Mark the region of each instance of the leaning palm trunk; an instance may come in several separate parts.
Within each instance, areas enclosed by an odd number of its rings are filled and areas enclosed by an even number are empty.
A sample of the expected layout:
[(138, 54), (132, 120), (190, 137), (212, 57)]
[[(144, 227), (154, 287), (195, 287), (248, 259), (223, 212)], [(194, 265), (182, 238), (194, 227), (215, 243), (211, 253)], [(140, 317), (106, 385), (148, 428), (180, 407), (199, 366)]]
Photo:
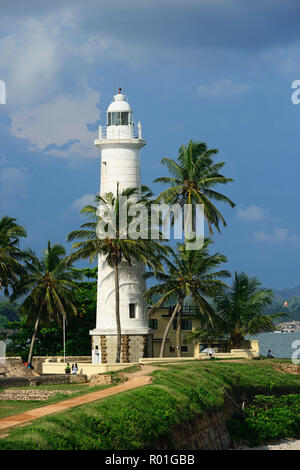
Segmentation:
[(28, 356), (28, 361), (27, 359), (28, 364), (30, 364), (32, 360), (33, 350), (35, 341), (37, 334), (39, 324), (41, 315), (42, 306), (41, 306), (36, 320), (33, 335), (31, 341), (30, 348)]
[(177, 357), (181, 357), (181, 329), (182, 311), (182, 306), (181, 306), (178, 311), (177, 323), (176, 334), (176, 347)]
[(182, 303), (183, 303), (183, 299), (179, 299), (178, 303), (176, 305), (174, 310), (172, 314), (165, 330), (161, 346), (160, 355), (160, 357), (164, 357), (164, 353), (165, 345), (170, 328), (173, 321), (179, 309), (181, 309)]
[(117, 343), (116, 358), (116, 362), (119, 363), (120, 362), (121, 350), (121, 333), (120, 312), (120, 303), (119, 282), (119, 272), (117, 260), (114, 265), (114, 269), (115, 289), (115, 314), (116, 318), (117, 334)]

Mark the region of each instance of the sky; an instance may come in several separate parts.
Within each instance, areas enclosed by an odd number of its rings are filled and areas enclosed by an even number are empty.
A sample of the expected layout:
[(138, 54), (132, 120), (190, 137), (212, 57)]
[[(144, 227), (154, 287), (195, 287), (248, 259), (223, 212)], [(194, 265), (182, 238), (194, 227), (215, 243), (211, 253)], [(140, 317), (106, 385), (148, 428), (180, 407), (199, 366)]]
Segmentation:
[(22, 244), (41, 253), (48, 240), (70, 247), (65, 236), (85, 221), (79, 210), (99, 191), (100, 173), (100, 153), (93, 145), (99, 124), (105, 124), (107, 108), (120, 85), (133, 109), (135, 122), (141, 120), (143, 136), (148, 142), (141, 152), (141, 180), (157, 193), (163, 188), (152, 182), (156, 177), (167, 175), (167, 170), (159, 164), (163, 157), (177, 158), (179, 147), (193, 140), (206, 142), (207, 147), (219, 149), (216, 161), (226, 161), (223, 174), (235, 180), (220, 189), (236, 203), (235, 208), (218, 205), (228, 222), (221, 235), (215, 234), (212, 250), (224, 253), (228, 258), (227, 269), (247, 272), (250, 276), (257, 276), (265, 286), (278, 289), (300, 285), (299, 153), (300, 147), (300, 106), (292, 102), (292, 83), (300, 78), (300, 2), (296, 0), (165, 0), (57, 1), (45, 2), (30, 0), (25, 2), (1, 0), (0, 33), (0, 79), (6, 84), (6, 104), (0, 104), (0, 216), (6, 214), (17, 219), (27, 230), (28, 236)]

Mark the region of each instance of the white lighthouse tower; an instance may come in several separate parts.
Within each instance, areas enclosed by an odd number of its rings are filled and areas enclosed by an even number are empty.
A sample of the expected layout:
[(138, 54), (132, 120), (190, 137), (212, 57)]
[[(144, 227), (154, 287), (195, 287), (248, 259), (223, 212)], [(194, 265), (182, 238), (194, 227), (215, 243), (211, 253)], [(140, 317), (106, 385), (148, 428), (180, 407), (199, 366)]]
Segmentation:
[[(107, 128), (99, 126), (99, 137), (94, 143), (101, 151), (101, 173), (100, 194), (103, 195), (109, 192), (116, 194), (118, 184), (120, 193), (123, 189), (130, 187), (141, 189), (140, 170), (140, 150), (147, 142), (142, 138), (140, 122), (136, 129), (132, 118), (133, 112), (120, 88), (107, 110)], [(143, 264), (136, 262), (129, 266), (127, 262), (122, 262), (119, 271), (120, 297), (121, 345), (121, 362), (136, 362), (142, 357), (146, 357), (152, 353), (152, 342), (148, 322), (144, 295), (145, 291), (144, 268)], [(103, 256), (98, 257), (98, 279), (96, 328), (90, 332), (92, 339), (93, 362), (110, 363), (115, 363), (117, 343), (117, 331), (115, 313), (115, 286), (113, 269), (108, 265)]]

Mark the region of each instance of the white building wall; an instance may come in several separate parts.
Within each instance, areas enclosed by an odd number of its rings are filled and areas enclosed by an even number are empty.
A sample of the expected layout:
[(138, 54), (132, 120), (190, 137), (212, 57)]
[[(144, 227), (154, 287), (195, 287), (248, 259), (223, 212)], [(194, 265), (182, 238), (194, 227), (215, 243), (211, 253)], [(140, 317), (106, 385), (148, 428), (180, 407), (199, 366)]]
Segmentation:
[(120, 192), (127, 187), (135, 187), (140, 189), (141, 185), (140, 174), (140, 148), (125, 143), (122, 144), (115, 142), (105, 146), (102, 150), (101, 155), (101, 175), (100, 194), (103, 195), (106, 193), (111, 192), (116, 193), (117, 183), (119, 183), (119, 188)]
[[(126, 263), (122, 261), (119, 271), (120, 299), (120, 312), (121, 328), (122, 334), (147, 334), (148, 330), (146, 309), (146, 305), (144, 300), (145, 282), (143, 278), (144, 268), (141, 263), (134, 263), (131, 267)], [(104, 258), (99, 256), (98, 273), (97, 319), (96, 326), (97, 333), (103, 335), (116, 334), (115, 303), (115, 293), (114, 274), (113, 270), (107, 263)], [(130, 302), (136, 304), (136, 314), (135, 318), (129, 318), (129, 306)]]

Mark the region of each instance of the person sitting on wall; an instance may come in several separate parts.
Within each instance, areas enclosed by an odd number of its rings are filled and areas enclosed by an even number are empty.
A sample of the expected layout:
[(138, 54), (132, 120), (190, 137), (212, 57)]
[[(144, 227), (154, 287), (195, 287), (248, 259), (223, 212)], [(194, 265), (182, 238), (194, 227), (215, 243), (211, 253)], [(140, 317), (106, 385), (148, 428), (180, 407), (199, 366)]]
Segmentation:
[(77, 374), (78, 368), (77, 364), (73, 365), (72, 366), (72, 374)]
[(69, 363), (67, 363), (67, 365), (65, 369), (65, 373), (68, 374), (70, 374), (71, 371)]

